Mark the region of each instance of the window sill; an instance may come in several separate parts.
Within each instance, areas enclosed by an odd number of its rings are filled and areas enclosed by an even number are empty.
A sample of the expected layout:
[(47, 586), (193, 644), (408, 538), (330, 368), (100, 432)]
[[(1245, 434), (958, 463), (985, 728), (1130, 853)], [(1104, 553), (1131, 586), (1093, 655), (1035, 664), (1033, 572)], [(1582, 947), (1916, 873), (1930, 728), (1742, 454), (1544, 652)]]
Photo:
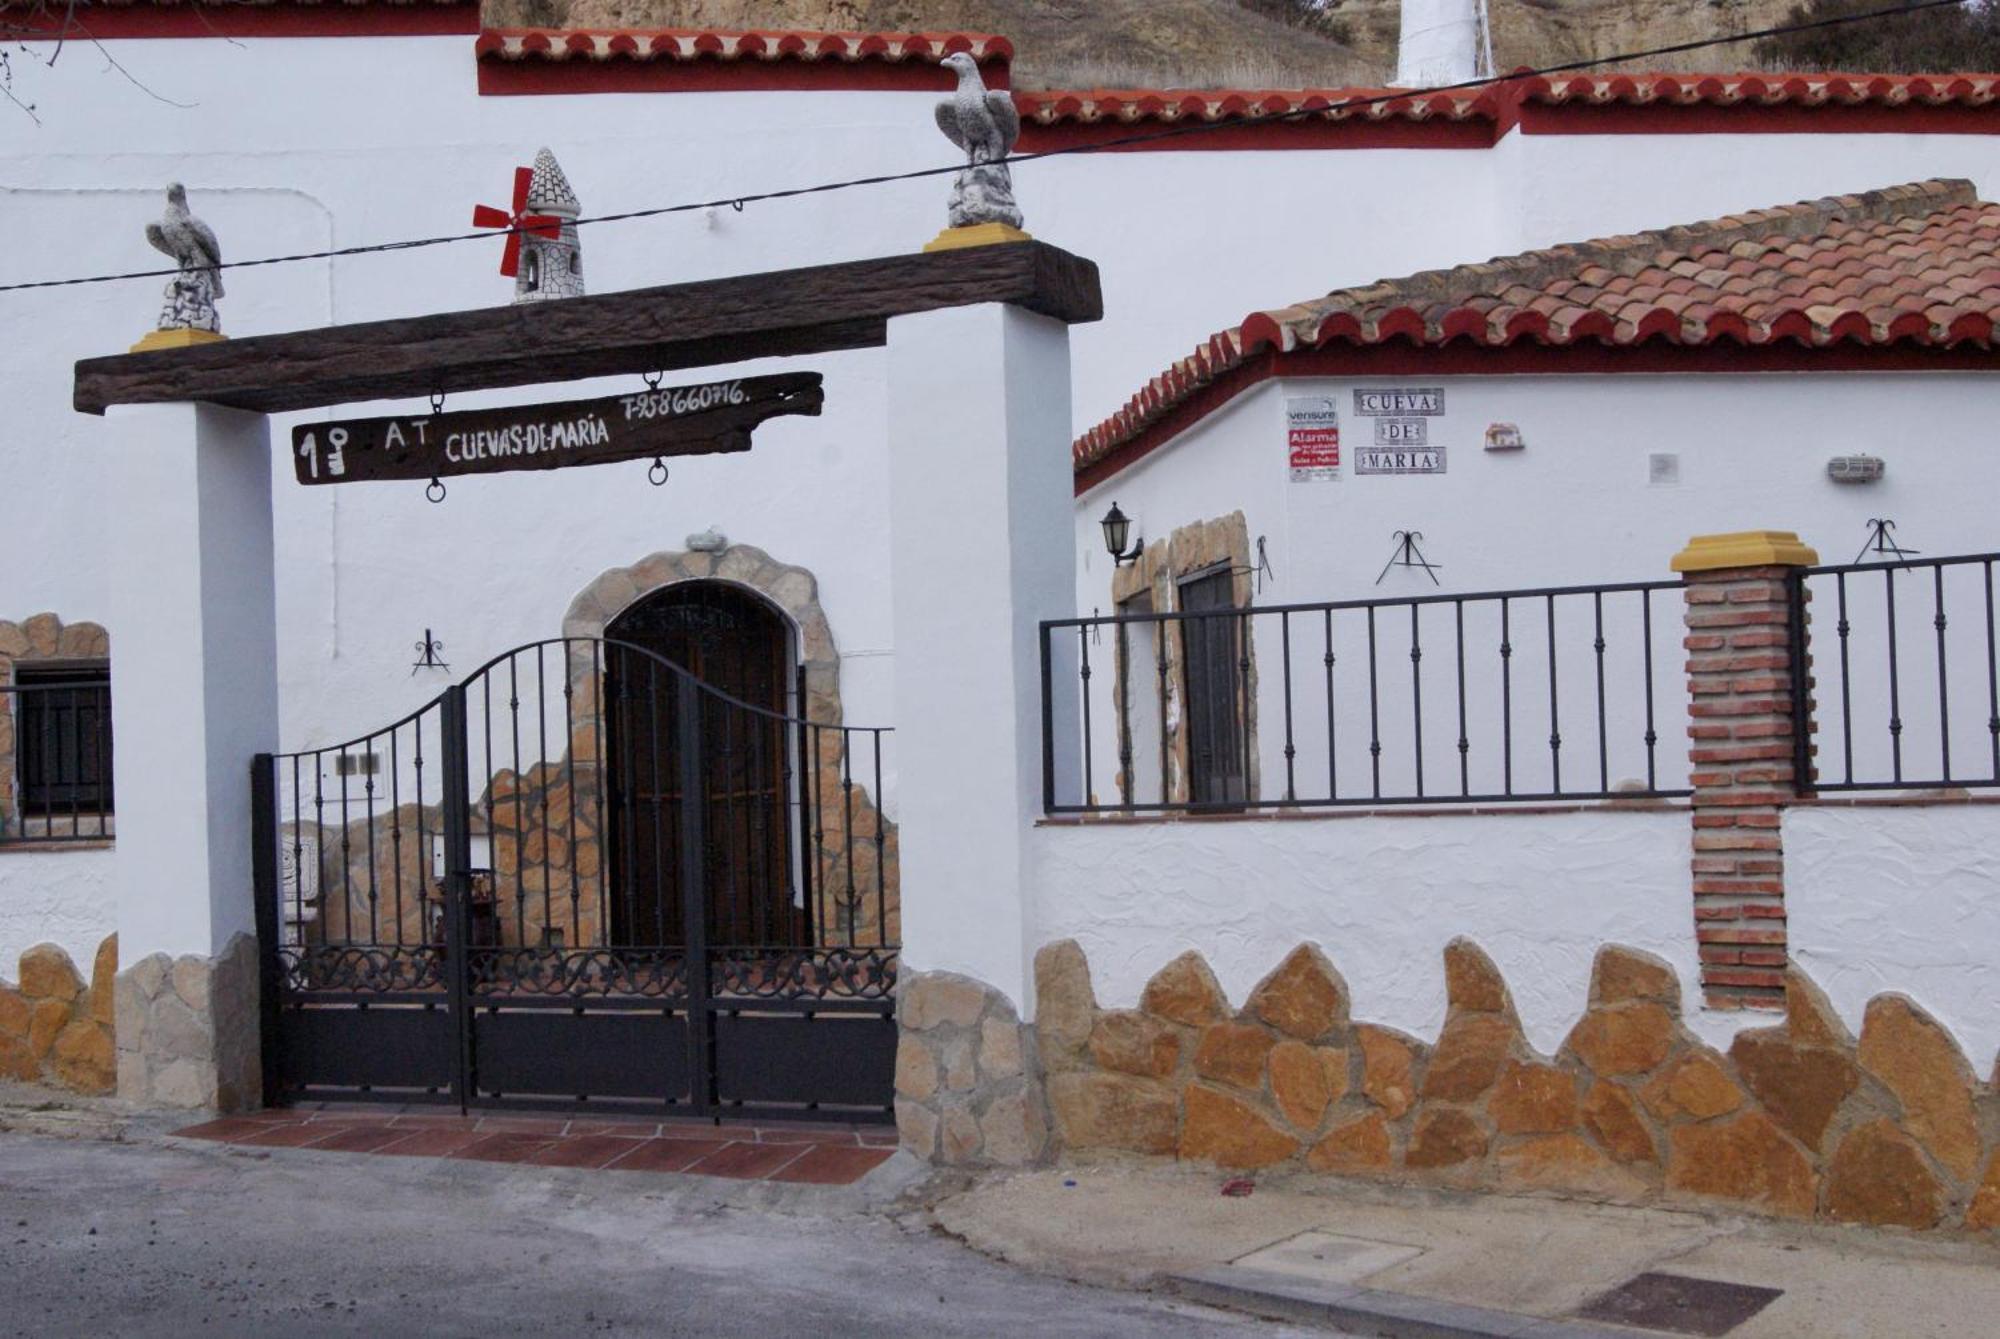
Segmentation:
[(0, 857), (15, 853), (49, 853), (83, 851), (106, 851), (115, 849), (115, 838), (107, 836), (102, 838), (92, 837), (49, 839), (45, 837), (0, 838)]

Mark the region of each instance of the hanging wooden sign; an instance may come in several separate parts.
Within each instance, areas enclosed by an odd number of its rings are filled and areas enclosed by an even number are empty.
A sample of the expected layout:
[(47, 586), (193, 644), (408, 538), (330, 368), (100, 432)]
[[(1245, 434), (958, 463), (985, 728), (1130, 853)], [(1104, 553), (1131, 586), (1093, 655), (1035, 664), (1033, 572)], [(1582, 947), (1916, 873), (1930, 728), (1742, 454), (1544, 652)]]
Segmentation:
[(818, 415), (825, 401), (821, 373), (807, 372), (747, 378), (691, 386), (654, 388), (598, 399), (306, 424), (292, 429), (296, 480), (308, 485), (380, 480), (425, 480), (448, 476), (601, 464), (658, 457), (746, 451), (750, 448), (752, 431), (767, 419), (787, 415)]

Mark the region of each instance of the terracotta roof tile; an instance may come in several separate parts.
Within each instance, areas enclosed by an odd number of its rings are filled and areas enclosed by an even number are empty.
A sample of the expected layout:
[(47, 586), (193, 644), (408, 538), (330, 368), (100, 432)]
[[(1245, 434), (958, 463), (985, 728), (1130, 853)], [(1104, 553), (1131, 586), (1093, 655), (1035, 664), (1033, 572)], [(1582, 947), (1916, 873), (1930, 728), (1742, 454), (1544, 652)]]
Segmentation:
[(1609, 237), (1334, 291), (1319, 299), (1250, 315), (1145, 387), (1125, 408), (1078, 439), (1072, 452), (1079, 471), (1101, 460), (1186, 399), (1195, 387), (1262, 350), (1289, 351), (1404, 340), (1429, 347), (1460, 341), (1497, 346), (1524, 339), (1546, 344), (1636, 345), (1655, 340), (1702, 343), (1728, 339), (1754, 345), (1789, 340), (1820, 348), (1844, 341), (1987, 346), (2000, 313), (2000, 264), (1993, 255), (2000, 206), (1981, 202), (1966, 180), (1933, 180), (1742, 214), (1635, 235)]
[(651, 28), (618, 29), (485, 28), (474, 47), (479, 60), (604, 61), (617, 60), (687, 62), (697, 61), (912, 62), (935, 64), (956, 51), (968, 51), (982, 62), (1011, 60), (1014, 48), (1006, 38), (989, 34), (948, 32), (892, 33)]

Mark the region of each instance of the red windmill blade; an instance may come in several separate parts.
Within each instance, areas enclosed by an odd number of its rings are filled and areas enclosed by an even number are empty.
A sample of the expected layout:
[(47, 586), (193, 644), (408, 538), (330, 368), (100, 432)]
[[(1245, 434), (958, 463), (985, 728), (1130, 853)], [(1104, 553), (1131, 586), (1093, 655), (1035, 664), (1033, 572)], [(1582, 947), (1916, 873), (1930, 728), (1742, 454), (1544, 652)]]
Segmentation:
[(471, 219), (474, 227), (509, 229), (499, 272), (511, 278), (517, 274), (522, 234), (532, 233), (550, 240), (559, 240), (561, 233), (561, 220), (553, 216), (526, 213), (527, 197), (532, 184), (533, 170), (528, 167), (518, 167), (515, 173), (511, 212), (484, 205), (476, 205)]

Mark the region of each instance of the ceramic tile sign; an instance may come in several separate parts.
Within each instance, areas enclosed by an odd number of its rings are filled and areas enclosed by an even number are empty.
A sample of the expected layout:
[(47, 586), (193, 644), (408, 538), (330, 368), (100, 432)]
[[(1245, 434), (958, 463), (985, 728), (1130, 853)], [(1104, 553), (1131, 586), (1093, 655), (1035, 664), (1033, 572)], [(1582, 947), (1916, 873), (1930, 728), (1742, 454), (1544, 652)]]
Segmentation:
[(1445, 473), (1446, 466), (1445, 444), (1432, 441), (1431, 420), (1445, 414), (1445, 393), (1442, 387), (1360, 388), (1353, 392), (1355, 414), (1372, 420), (1372, 444), (1357, 446), (1354, 470), (1357, 475), (1413, 475)]
[(598, 399), (381, 418), (302, 424), (292, 430), (296, 481), (308, 485), (391, 479), (424, 480), (453, 475), (547, 469), (658, 457), (748, 451), (755, 426), (775, 416), (820, 414), (824, 397), (820, 373), (801, 372), (689, 386), (650, 388)]
[(1341, 457), (1338, 402), (1334, 397), (1295, 397), (1286, 399), (1287, 443), (1291, 481), (1295, 482), (1336, 481), (1340, 478)]

